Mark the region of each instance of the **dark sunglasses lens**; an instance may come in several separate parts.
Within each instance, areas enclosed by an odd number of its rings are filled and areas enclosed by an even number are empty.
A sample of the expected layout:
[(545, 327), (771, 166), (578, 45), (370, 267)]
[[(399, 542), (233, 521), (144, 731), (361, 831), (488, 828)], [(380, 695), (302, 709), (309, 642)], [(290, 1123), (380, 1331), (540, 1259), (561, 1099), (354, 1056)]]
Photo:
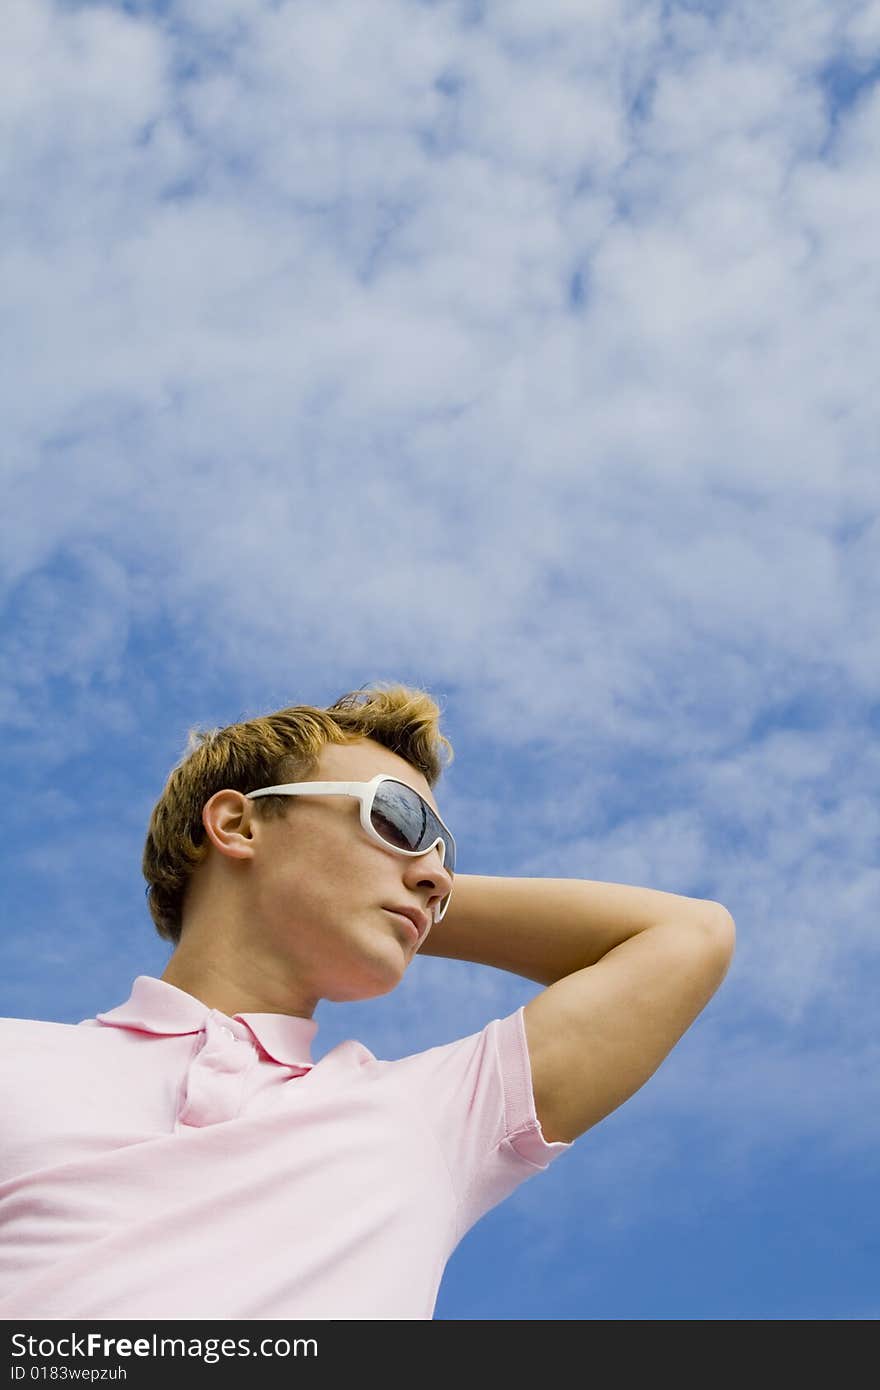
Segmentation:
[(378, 833), (391, 844), (410, 851), (425, 849), (441, 837), (445, 845), (444, 865), (450, 872), (454, 871), (454, 845), (426, 802), (412, 789), (397, 781), (387, 781), (380, 783), (371, 808), (371, 822)]

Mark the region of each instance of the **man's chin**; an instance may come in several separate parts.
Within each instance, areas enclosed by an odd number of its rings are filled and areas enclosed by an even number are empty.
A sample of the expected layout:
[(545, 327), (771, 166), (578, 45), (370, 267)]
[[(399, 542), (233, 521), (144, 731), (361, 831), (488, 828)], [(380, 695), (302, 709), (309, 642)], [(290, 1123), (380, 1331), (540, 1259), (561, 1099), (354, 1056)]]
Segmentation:
[(364, 973), (344, 983), (336, 983), (331, 992), (322, 994), (322, 998), (338, 1003), (364, 1001), (391, 993), (401, 982), (406, 972), (409, 962), (401, 953), (401, 958), (395, 970), (387, 960), (382, 962), (384, 969)]

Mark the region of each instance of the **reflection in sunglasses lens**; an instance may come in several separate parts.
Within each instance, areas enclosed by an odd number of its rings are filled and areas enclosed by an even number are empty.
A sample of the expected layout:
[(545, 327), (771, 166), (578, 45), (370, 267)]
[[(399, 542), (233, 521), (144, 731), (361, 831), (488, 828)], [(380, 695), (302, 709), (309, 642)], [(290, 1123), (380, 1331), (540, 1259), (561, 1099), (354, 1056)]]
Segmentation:
[(411, 850), (415, 847), (409, 842), (403, 831), (383, 814), (374, 808), (371, 815), (371, 822), (379, 834), (390, 844), (405, 849)]
[(371, 821), (375, 829), (389, 844), (412, 851), (417, 851), (435, 842), (439, 835), (443, 840), (443, 863), (450, 872), (454, 871), (454, 849), (431, 809), (415, 791), (401, 783), (389, 781), (381, 784), (375, 796), (371, 810)]

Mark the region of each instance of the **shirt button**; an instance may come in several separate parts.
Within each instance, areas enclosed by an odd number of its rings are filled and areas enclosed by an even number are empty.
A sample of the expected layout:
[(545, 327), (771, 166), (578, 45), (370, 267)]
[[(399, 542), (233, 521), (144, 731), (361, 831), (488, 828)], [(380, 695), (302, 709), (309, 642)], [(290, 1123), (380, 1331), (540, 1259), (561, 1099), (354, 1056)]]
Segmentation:
[(234, 1035), (228, 1027), (222, 1026), (219, 1031), (225, 1038), (229, 1040), (234, 1041)]

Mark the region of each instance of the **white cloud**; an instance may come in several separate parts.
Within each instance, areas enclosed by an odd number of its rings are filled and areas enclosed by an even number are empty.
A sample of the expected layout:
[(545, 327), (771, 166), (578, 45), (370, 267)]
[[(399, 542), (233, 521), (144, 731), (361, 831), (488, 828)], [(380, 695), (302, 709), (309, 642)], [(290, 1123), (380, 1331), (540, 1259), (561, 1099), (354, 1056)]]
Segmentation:
[(854, 11), (849, 17), (844, 31), (851, 55), (866, 66), (875, 63), (880, 46), (880, 3), (876, 0), (866, 0), (861, 4), (856, 6)]

